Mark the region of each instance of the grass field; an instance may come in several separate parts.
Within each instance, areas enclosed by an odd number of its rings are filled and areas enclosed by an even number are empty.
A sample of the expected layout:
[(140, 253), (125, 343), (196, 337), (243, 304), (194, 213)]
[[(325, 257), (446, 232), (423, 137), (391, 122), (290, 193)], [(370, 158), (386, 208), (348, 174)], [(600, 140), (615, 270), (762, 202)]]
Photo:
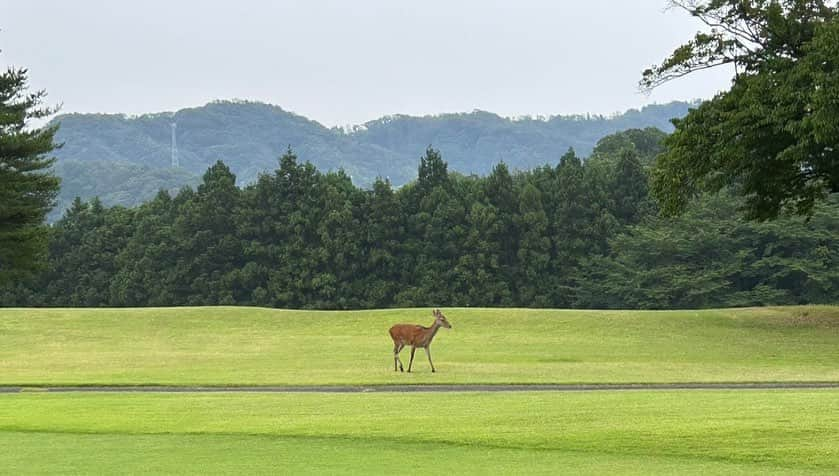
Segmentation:
[(72, 473), (180, 473), (369, 474), (373, 473), (476, 474), (649, 474), (653, 473), (706, 474), (836, 474), (839, 470), (839, 391), (830, 390), (809, 391), (739, 391), (420, 394), (28, 394), (0, 395), (0, 467), (8, 474), (59, 472)]
[[(284, 393), (45, 393), (31, 390), (20, 394), (0, 394), (0, 472), (11, 474), (221, 474), (390, 474), (404, 472), (446, 474), (839, 474), (839, 390), (656, 391), (300, 394)], [(414, 374), (393, 373), (388, 326), (398, 322), (431, 323), (430, 310), (315, 312), (238, 308), (123, 309), (0, 309), (0, 385), (95, 384), (240, 385), (310, 385), (444, 383), (617, 383), (839, 381), (839, 306), (654, 312), (445, 309), (454, 329), (440, 331), (432, 348), (438, 373), (432, 375), (422, 353), (417, 355)]]
[[(537, 383), (809, 381), (839, 381), (839, 307), (824, 306), (727, 310), (650, 312), (465, 309), (444, 310), (454, 328), (439, 331), (431, 351), (439, 373), (431, 374), (422, 350), (416, 355), (414, 374), (394, 374), (388, 326), (400, 322), (432, 323), (430, 310), (396, 310), (341, 312), (290, 311), (248, 308), (77, 309), (0, 309), (0, 384), (141, 384), (202, 385), (276, 384)], [(401, 357), (407, 366), (410, 351), (404, 350)]]

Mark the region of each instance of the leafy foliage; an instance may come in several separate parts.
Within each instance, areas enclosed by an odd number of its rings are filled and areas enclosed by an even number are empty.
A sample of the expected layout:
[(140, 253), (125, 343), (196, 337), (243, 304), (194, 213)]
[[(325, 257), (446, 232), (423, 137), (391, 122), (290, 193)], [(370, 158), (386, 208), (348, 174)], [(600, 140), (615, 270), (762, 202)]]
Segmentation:
[(771, 219), (788, 210), (805, 215), (812, 214), (816, 202), (839, 190), (839, 134), (837, 130), (839, 95), (839, 6), (820, 0), (710, 0), (706, 1), (672, 1), (710, 26), (710, 32), (701, 32), (690, 42), (679, 48), (660, 65), (643, 72), (642, 87), (650, 88), (695, 71), (724, 64), (733, 64), (738, 70), (731, 89), (702, 104), (682, 119), (674, 120), (676, 132), (666, 140), (667, 150), (659, 161), (654, 177), (653, 190), (664, 211), (671, 214), (683, 211), (691, 197), (703, 191), (718, 191), (731, 186), (744, 198), (743, 207), (750, 218)]
[(811, 220), (790, 217), (762, 224), (737, 219), (738, 199), (727, 193), (717, 196), (707, 196), (693, 204), (679, 218), (648, 217), (644, 223), (631, 227), (610, 241), (611, 254), (590, 258), (580, 287), (584, 295), (579, 304), (587, 307), (610, 308), (626, 307), (652, 309), (793, 304), (836, 301), (839, 282), (839, 197), (833, 197), (829, 202), (817, 207)]

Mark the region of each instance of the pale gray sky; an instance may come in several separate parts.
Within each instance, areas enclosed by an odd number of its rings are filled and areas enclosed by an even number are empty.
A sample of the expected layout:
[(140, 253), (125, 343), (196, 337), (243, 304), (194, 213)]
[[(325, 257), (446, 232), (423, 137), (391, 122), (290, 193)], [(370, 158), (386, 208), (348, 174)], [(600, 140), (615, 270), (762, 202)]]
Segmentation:
[(62, 112), (122, 112), (132, 114), (165, 111), (200, 105), (214, 99), (248, 99), (273, 103), (329, 126), (355, 124), (393, 113), (417, 115), (483, 109), (507, 116), (615, 112), (655, 102), (707, 98), (729, 85), (730, 70), (711, 70), (667, 85), (648, 96), (637, 93), (641, 70), (662, 59), (702, 26), (680, 10), (665, 11), (666, 0), (421, 0), (190, 1), (0, 0), (0, 64), (28, 67), (32, 86), (47, 89), (50, 103), (63, 102)]

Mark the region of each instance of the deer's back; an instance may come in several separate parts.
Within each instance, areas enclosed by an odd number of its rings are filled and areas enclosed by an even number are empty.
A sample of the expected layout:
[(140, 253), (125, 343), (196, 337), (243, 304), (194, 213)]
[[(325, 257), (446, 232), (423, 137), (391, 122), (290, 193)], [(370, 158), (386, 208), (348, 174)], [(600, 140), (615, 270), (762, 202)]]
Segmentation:
[(394, 342), (400, 342), (404, 344), (414, 344), (421, 335), (425, 329), (423, 326), (412, 324), (397, 324), (390, 328), (389, 332)]

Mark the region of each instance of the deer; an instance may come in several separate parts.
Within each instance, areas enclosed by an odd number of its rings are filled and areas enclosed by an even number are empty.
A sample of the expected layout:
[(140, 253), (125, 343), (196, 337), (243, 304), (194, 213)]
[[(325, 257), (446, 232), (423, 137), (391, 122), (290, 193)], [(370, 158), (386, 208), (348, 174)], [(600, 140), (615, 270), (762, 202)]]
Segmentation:
[(413, 359), (416, 348), (423, 348), (425, 351), (431, 366), (431, 372), (437, 372), (432, 361), (429, 348), (432, 341), (440, 327), (451, 329), (451, 325), (439, 309), (432, 310), (435, 318), (434, 323), (429, 327), (411, 324), (397, 324), (388, 329), (394, 344), (394, 372), (398, 370), (404, 372), (403, 364), (399, 358), (399, 354), (405, 345), (411, 345), (411, 355), (409, 363), (408, 372), (411, 372)]

